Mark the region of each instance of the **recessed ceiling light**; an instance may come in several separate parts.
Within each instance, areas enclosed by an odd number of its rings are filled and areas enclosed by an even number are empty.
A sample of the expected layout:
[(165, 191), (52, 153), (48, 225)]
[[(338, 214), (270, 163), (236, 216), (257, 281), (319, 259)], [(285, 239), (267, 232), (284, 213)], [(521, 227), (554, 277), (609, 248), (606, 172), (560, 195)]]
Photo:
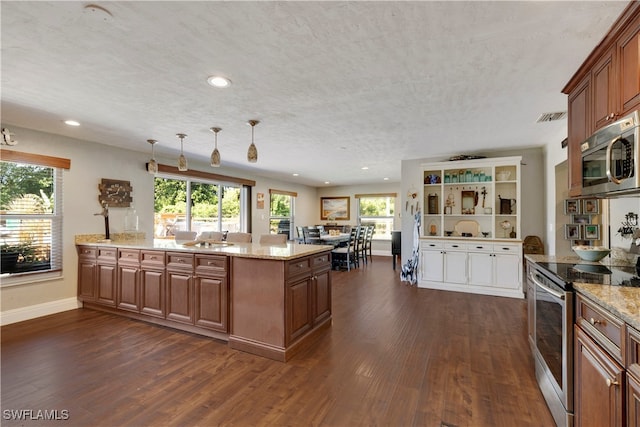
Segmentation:
[(369, 168), (366, 166), (364, 166), (360, 169), (364, 170), (368, 170)]
[(383, 180), (385, 180), (385, 181), (390, 179), (388, 177), (384, 177)]
[(220, 88), (224, 88), (229, 86), (232, 82), (227, 78), (220, 76), (209, 76), (207, 80), (208, 84), (214, 87)]
[(330, 182), (328, 181), (323, 182), (326, 184), (330, 184)]
[(70, 126), (80, 126), (80, 123), (74, 120), (65, 120), (64, 123)]
[(297, 173), (293, 173), (292, 175), (297, 177), (298, 176), (300, 175)]

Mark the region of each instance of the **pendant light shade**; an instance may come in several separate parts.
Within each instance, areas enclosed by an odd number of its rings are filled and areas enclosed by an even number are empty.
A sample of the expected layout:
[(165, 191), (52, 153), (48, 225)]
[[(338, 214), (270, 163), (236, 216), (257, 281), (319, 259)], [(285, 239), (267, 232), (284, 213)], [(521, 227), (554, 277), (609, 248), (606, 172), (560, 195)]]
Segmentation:
[(251, 120), (247, 123), (252, 127), (252, 133), (251, 144), (249, 147), (247, 154), (247, 158), (248, 162), (252, 163), (256, 163), (258, 158), (258, 154), (257, 149), (254, 143), (254, 127), (260, 122), (256, 120)]
[(175, 135), (180, 139), (181, 145), (181, 150), (180, 155), (178, 161), (178, 170), (183, 172), (188, 170), (188, 167), (187, 160), (183, 153), (183, 139), (188, 135), (181, 133), (179, 133)]
[(221, 163), (221, 160), (220, 153), (217, 147), (217, 135), (220, 130), (221, 132), (221, 128), (215, 127), (210, 128), (210, 129), (215, 135), (215, 146), (210, 158), (211, 162), (210, 163), (212, 167), (219, 167)]
[(156, 140), (150, 139), (146, 141), (152, 146), (152, 153), (151, 158), (147, 164), (147, 171), (151, 174), (156, 174), (158, 170), (158, 166), (156, 161), (155, 158), (154, 151), (154, 147), (157, 142)]

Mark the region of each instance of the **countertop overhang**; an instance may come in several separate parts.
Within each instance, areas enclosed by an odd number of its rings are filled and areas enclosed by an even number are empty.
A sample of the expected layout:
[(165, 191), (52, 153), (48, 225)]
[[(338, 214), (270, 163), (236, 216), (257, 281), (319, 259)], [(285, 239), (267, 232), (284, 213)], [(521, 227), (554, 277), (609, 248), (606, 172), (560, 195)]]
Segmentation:
[(121, 242), (115, 241), (108, 242), (80, 241), (74, 242), (78, 245), (83, 245), (101, 247), (127, 248), (131, 249), (172, 251), (194, 253), (215, 254), (246, 258), (268, 259), (279, 260), (289, 260), (327, 251), (332, 250), (334, 246), (326, 245), (311, 245), (294, 243), (278, 244), (242, 243), (216, 244), (188, 246), (178, 243), (173, 240), (159, 240), (139, 242), (125, 241)]

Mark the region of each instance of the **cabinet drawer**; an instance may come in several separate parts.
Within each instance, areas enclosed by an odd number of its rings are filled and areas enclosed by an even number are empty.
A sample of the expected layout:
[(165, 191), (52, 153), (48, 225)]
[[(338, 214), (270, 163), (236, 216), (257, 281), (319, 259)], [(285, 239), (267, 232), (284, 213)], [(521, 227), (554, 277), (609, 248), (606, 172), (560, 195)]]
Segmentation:
[(165, 264), (165, 252), (161, 251), (141, 251), (141, 263), (143, 267), (153, 267), (164, 268)]
[(97, 255), (98, 261), (111, 262), (115, 263), (117, 259), (117, 249), (115, 248), (97, 248)]
[(578, 294), (577, 296), (576, 323), (584, 330), (600, 345), (605, 349), (618, 361), (623, 362), (621, 347), (625, 336), (625, 328), (622, 321), (612, 316), (594, 303)]
[(512, 253), (519, 254), (520, 252), (520, 245), (504, 244), (499, 244), (497, 243), (493, 245), (493, 249), (495, 253)]
[(227, 270), (227, 257), (222, 255), (204, 255), (196, 254), (195, 258), (196, 272), (201, 274), (212, 273), (225, 273)]
[(310, 274), (311, 268), (311, 257), (306, 257), (293, 260), (287, 262), (286, 267), (286, 279), (293, 277), (306, 274)]
[(454, 251), (466, 251), (468, 246), (468, 244), (467, 243), (455, 242), (448, 242), (444, 244), (444, 248), (445, 250)]
[(167, 269), (189, 270), (193, 270), (194, 262), (194, 254), (189, 254), (168, 252), (166, 255), (167, 259)]
[(80, 246), (77, 249), (79, 257), (86, 258), (95, 258), (97, 254), (97, 248), (93, 247)]
[(471, 243), (466, 246), (468, 246), (468, 250), (474, 252), (492, 252), (493, 250), (493, 246), (492, 244), (482, 243)]
[(315, 255), (311, 257), (311, 265), (314, 269), (321, 268), (325, 266), (329, 266), (331, 262), (331, 257), (330, 253), (325, 253), (321, 254)]
[(139, 264), (140, 260), (140, 251), (131, 249), (118, 249), (118, 262), (120, 263)]
[(421, 245), (421, 249), (442, 249), (443, 247), (443, 242), (427, 241), (422, 241), (420, 247)]

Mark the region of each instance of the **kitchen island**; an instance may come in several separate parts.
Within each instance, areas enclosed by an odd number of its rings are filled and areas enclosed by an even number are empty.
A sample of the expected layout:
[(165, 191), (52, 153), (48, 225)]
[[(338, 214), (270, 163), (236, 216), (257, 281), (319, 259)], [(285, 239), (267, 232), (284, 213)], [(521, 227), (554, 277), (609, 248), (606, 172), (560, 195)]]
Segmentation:
[(134, 241), (99, 243), (79, 236), (76, 240), (78, 256), (78, 297), (85, 307), (101, 310), (227, 341), (230, 347), (284, 362), (313, 341), (316, 336), (331, 325), (331, 246), (294, 244), (266, 245), (255, 243), (242, 243), (189, 246), (166, 240), (139, 243)]

